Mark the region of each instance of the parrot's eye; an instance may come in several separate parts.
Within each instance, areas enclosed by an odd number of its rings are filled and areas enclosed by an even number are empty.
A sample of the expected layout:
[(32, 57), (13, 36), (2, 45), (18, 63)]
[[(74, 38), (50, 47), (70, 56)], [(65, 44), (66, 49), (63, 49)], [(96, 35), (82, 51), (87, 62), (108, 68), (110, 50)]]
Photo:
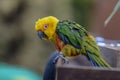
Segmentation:
[(44, 29), (47, 29), (48, 27), (48, 25), (44, 25)]

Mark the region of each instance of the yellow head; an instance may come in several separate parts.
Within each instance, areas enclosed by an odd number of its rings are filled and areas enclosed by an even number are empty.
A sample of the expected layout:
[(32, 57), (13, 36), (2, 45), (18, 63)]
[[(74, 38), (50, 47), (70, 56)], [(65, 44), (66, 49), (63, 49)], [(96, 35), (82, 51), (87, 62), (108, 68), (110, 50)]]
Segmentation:
[(38, 21), (36, 23), (35, 28), (38, 33), (38, 36), (43, 39), (52, 40), (53, 37), (55, 33), (58, 21), (60, 21), (58, 19), (52, 16), (49, 16), (44, 18), (38, 19)]

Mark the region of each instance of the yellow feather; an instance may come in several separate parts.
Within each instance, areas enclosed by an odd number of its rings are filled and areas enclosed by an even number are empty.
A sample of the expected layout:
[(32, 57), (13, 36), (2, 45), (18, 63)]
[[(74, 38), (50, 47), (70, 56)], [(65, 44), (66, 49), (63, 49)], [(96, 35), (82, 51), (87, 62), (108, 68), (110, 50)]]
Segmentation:
[(95, 40), (93, 36), (91, 35), (88, 36), (89, 40), (94, 41)]

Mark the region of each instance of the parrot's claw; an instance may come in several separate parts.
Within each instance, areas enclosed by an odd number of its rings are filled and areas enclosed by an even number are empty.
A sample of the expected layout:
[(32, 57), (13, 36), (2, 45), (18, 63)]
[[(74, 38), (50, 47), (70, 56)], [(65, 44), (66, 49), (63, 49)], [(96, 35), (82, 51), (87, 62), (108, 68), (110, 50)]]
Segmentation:
[(69, 62), (69, 60), (65, 57), (63, 56), (65, 55), (61, 55), (58, 57), (62, 59), (62, 61), (63, 65), (64, 63), (68, 64)]
[(60, 55), (59, 55), (55, 58), (53, 62), (56, 63), (59, 58), (63, 59), (62, 60), (62, 63), (67, 63), (68, 65), (69, 61), (67, 58), (66, 59), (64, 55), (60, 53)]

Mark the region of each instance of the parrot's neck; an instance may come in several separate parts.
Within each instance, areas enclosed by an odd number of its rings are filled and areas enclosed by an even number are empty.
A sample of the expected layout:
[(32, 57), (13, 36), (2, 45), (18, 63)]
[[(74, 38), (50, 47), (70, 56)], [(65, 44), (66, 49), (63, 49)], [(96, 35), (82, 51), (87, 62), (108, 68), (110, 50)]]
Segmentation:
[(52, 41), (55, 47), (58, 51), (61, 51), (65, 44), (63, 42), (60, 38), (57, 33), (55, 33)]

